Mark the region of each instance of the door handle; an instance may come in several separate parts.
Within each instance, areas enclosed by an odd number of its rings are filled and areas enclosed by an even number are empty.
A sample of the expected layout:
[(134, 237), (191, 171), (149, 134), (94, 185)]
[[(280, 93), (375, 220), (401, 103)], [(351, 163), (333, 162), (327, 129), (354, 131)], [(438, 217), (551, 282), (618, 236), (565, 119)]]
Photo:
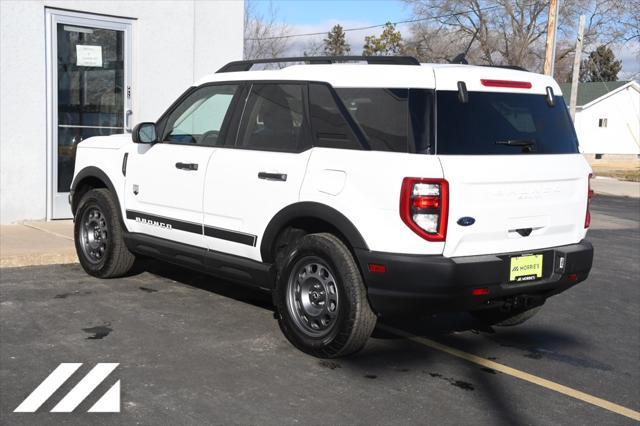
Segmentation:
[(287, 174), (279, 173), (258, 172), (258, 178), (260, 179), (276, 181), (286, 181), (287, 179)]
[(174, 164), (176, 168), (179, 169), (191, 171), (197, 171), (198, 169), (198, 164), (194, 163), (188, 163), (178, 162)]

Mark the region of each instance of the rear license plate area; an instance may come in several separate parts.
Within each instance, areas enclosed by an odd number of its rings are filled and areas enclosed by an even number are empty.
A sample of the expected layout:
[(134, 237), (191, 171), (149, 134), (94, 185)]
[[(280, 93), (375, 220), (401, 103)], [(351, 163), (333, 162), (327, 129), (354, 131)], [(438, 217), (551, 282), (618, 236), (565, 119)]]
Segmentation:
[(533, 254), (519, 255), (510, 257), (509, 280), (510, 283), (517, 283), (528, 282), (538, 280), (544, 277), (543, 272), (544, 256), (540, 252), (539, 254)]

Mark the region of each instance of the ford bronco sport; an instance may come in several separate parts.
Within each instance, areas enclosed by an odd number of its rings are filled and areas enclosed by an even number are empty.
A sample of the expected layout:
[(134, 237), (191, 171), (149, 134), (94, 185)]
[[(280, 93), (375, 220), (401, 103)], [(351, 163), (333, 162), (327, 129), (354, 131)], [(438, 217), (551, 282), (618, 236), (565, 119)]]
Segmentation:
[(235, 61), (190, 87), (155, 123), (140, 123), (131, 134), (89, 138), (78, 145), (70, 200), (75, 219), (75, 241), (80, 264), (91, 275), (104, 278), (126, 275), (138, 255), (150, 256), (237, 282), (251, 284), (272, 292), (278, 321), (286, 338), (299, 349), (319, 357), (342, 357), (362, 349), (379, 317), (466, 310), (489, 324), (516, 325), (531, 317), (547, 299), (586, 279), (592, 264), (593, 248), (585, 239), (590, 220), (590, 167), (578, 151), (578, 141), (558, 85), (549, 77), (511, 68), (421, 64), (412, 57), (280, 58), (277, 62), (307, 62), (274, 70), (250, 70), (258, 61)]

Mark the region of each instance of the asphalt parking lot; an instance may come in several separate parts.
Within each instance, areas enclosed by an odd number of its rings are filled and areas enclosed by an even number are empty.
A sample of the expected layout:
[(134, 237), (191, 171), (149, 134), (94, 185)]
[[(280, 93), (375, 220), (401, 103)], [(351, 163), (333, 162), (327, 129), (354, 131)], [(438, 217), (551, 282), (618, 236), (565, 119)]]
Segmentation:
[[(377, 330), (365, 349), (355, 357), (331, 361), (314, 359), (294, 349), (280, 333), (267, 295), (155, 262), (148, 262), (146, 270), (127, 278), (103, 281), (88, 277), (78, 265), (67, 265), (3, 269), (0, 273), (0, 423), (5, 424), (232, 424), (527, 424), (637, 424), (633, 417), (640, 409), (640, 200), (599, 196), (593, 201), (593, 224), (589, 237), (596, 249), (594, 268), (588, 281), (548, 301), (539, 315), (518, 328), (482, 328), (464, 313), (387, 324), (402, 333), (392, 333), (389, 328)], [(98, 362), (118, 362), (120, 367), (71, 413), (48, 413), (51, 408)], [(12, 413), (15, 408), (62, 362), (85, 363), (36, 413)], [(121, 413), (109, 414), (86, 413), (88, 408), (119, 378), (122, 390)], [(561, 391), (564, 386), (615, 405), (595, 404)], [(518, 378), (522, 372), (551, 382), (547, 387)], [(461, 351), (481, 361), (474, 363), (451, 354), (446, 348)], [(509, 367), (499, 371), (482, 360)], [(406, 333), (424, 338), (409, 339), (398, 335)]]

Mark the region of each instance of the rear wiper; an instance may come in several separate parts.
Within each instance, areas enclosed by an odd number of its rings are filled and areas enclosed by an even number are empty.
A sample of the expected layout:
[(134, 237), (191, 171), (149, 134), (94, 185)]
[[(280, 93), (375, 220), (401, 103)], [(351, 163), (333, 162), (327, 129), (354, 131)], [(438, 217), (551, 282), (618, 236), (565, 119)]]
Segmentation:
[(535, 151), (535, 147), (536, 143), (535, 140), (523, 140), (511, 139), (513, 140), (496, 141), (495, 144), (500, 145), (512, 146), (517, 147), (522, 147), (522, 152), (526, 152), (530, 153)]
[(514, 146), (521, 147), (528, 147), (535, 146), (536, 143), (535, 140), (524, 140), (510, 139), (512, 140), (496, 141), (495, 144), (500, 145)]

